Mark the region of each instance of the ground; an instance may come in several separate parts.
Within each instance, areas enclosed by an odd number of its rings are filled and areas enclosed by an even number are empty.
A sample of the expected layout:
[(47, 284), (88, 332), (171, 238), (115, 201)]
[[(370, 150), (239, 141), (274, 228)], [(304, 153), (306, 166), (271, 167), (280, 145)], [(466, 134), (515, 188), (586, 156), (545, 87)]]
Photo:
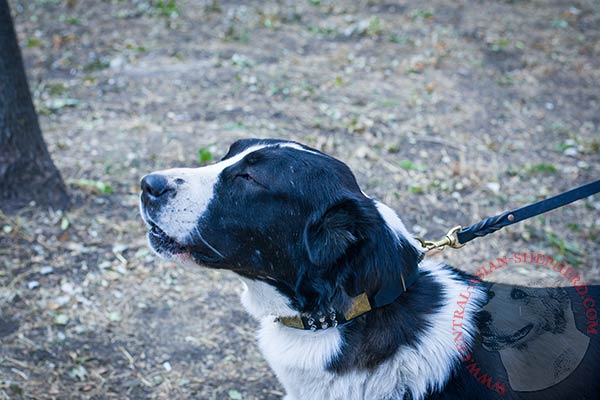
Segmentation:
[[(254, 344), (254, 323), (238, 302), (239, 282), (232, 273), (184, 268), (158, 260), (147, 248), (137, 206), (140, 177), (153, 170), (176, 166), (197, 166), (222, 156), (235, 139), (254, 136), (294, 139), (332, 154), (350, 165), (364, 191), (394, 207), (411, 231), (435, 240), (453, 225), (470, 223), (600, 177), (600, 4), (596, 1), (377, 1), (156, 1), (10, 0), (45, 140), (72, 193), (72, 208), (64, 211), (39, 210), (33, 205), (14, 216), (0, 215), (0, 399), (279, 399), (284, 392)], [(567, 260), (587, 283), (600, 283), (600, 198), (596, 196), (502, 231), (465, 247), (435, 256), (471, 273), (508, 252), (531, 250)], [(541, 279), (549, 274), (548, 267), (515, 266), (501, 270), (489, 279), (515, 283)]]

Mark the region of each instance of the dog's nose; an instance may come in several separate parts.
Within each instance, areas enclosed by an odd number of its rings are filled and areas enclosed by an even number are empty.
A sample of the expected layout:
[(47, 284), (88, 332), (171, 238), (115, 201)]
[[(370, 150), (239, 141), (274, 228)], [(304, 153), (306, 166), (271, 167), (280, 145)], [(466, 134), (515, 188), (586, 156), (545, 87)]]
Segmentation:
[(141, 183), (141, 188), (143, 192), (155, 198), (157, 198), (170, 191), (174, 189), (169, 186), (168, 180), (165, 176), (158, 174), (149, 174), (142, 178)]
[(492, 319), (492, 315), (488, 311), (484, 310), (480, 312), (479, 313), (479, 321), (482, 323), (487, 323), (491, 321)]

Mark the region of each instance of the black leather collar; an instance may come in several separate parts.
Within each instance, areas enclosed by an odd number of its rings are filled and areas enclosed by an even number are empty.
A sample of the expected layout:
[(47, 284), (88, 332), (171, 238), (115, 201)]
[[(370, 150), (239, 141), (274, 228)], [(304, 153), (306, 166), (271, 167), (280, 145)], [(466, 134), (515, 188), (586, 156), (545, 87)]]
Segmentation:
[(369, 312), (374, 309), (386, 306), (394, 302), (410, 288), (416, 281), (419, 275), (418, 266), (412, 270), (400, 274), (400, 281), (391, 283), (377, 292), (372, 296), (368, 296), (365, 292), (353, 297), (347, 310), (340, 311), (332, 308), (326, 314), (322, 312), (318, 313), (304, 313), (294, 316), (276, 317), (274, 321), (291, 328), (314, 331), (322, 330), (333, 327), (345, 324), (362, 315)]

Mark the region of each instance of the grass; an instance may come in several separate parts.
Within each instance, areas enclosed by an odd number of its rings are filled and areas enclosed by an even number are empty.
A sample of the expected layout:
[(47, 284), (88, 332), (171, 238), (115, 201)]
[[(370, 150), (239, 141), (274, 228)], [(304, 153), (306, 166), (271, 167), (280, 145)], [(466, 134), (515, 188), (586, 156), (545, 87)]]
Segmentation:
[(546, 229), (537, 229), (532, 226), (527, 226), (526, 229), (530, 233), (532, 238), (541, 239), (555, 250), (557, 255), (555, 258), (560, 259), (569, 264), (575, 266), (580, 265), (583, 257), (583, 254), (577, 244), (566, 240), (557, 234)]
[(581, 232), (582, 230), (581, 226), (576, 223), (568, 223), (567, 226), (571, 231), (576, 232)]
[(248, 30), (241, 28), (235, 23), (231, 23), (227, 28), (223, 34), (223, 40), (226, 42), (236, 42), (246, 44), (250, 42), (250, 34)]
[(210, 13), (220, 13), (222, 12), (222, 8), (220, 4), (217, 0), (213, 0), (205, 6), (205, 12)]
[(371, 37), (375, 36), (379, 36), (384, 33), (384, 25), (383, 21), (379, 18), (375, 16), (374, 16), (370, 18), (367, 26), (363, 33), (365, 36), (369, 36)]
[(409, 37), (408, 35), (404, 34), (395, 33), (391, 33), (388, 38), (391, 43), (400, 44), (414, 45), (414, 40)]
[(100, 180), (80, 179), (68, 179), (67, 183), (92, 192), (98, 194), (103, 194), (107, 195), (113, 193), (113, 189), (111, 185)]
[(506, 50), (509, 45), (510, 45), (510, 41), (508, 39), (502, 38), (492, 42), (491, 47), (492, 51), (497, 52), (504, 50)]
[(338, 35), (339, 33), (338, 29), (334, 27), (328, 26), (317, 26), (313, 25), (308, 27), (309, 32), (318, 36), (328, 37), (332, 37)]
[(160, 16), (169, 17), (176, 17), (180, 12), (179, 8), (178, 8), (176, 0), (159, 0), (152, 3), (152, 5)]
[(29, 38), (28, 40), (27, 38), (26, 47), (29, 48), (41, 47), (41, 42), (39, 39), (35, 38)]
[(578, 246), (574, 243), (569, 242), (564, 239), (556, 234), (552, 232), (546, 232), (545, 238), (558, 252), (559, 256), (569, 263), (573, 265), (579, 265), (581, 261), (582, 254)]
[(241, 55), (237, 53), (235, 53), (231, 58), (231, 64), (238, 67), (245, 68), (249, 68), (254, 67), (255, 63), (253, 60), (243, 55)]
[(556, 19), (552, 21), (552, 26), (553, 28), (562, 29), (566, 29), (569, 27), (569, 23), (567, 20), (563, 19)]
[(242, 130), (246, 128), (246, 126), (243, 121), (238, 121), (236, 122), (232, 122), (228, 123), (224, 126), (224, 130)]
[(600, 139), (599, 141), (596, 137), (588, 142), (586, 142), (586, 148), (589, 149), (589, 152), (595, 154), (600, 154)]
[(110, 65), (109, 62), (101, 59), (97, 59), (83, 66), (83, 71), (88, 73), (98, 71), (109, 68)]
[(402, 160), (398, 162), (398, 165), (402, 168), (406, 170), (417, 171), (425, 171), (426, 169), (423, 165), (419, 164), (416, 164), (411, 161), (407, 160)]
[(198, 159), (200, 163), (200, 164), (204, 164), (210, 162), (213, 158), (212, 152), (206, 147), (203, 147), (198, 150)]
[(423, 188), (419, 186), (412, 185), (408, 187), (409, 192), (413, 194), (422, 194), (424, 193), (424, 189)]
[(60, 82), (55, 82), (57, 83), (46, 83), (45, 86), (44, 90), (51, 96), (59, 96), (63, 95), (67, 92), (67, 88), (64, 84)]
[(554, 174), (558, 172), (557, 168), (551, 164), (545, 163), (540, 163), (529, 166), (526, 171), (530, 174), (544, 174), (546, 175), (550, 174)]
[(410, 16), (413, 21), (422, 20), (430, 21), (434, 18), (434, 14), (433, 11), (425, 9), (414, 9), (410, 14)]

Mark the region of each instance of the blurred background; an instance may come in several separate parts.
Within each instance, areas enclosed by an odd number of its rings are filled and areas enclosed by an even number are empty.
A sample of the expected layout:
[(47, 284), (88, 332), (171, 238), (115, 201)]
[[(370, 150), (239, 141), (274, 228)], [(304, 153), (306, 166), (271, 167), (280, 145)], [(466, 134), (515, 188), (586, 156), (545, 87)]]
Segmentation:
[[(198, 166), (220, 159), (234, 140), (246, 137), (276, 137), (296, 140), (337, 157), (351, 166), (365, 192), (395, 208), (411, 232), (436, 240), (456, 224), (468, 225), (483, 218), (600, 178), (600, 2), (593, 0), (557, 1), (344, 1), (40, 0), (9, 0), (34, 102), (48, 149), (66, 184), (72, 207), (54, 211), (32, 204), (15, 213), (0, 215), (0, 399), (279, 399), (284, 392), (256, 348), (254, 337), (256, 323), (246, 315), (238, 301), (239, 284), (233, 273), (184, 268), (158, 260), (147, 248), (137, 205), (140, 177), (153, 170), (181, 166)], [(600, 283), (600, 199), (597, 195), (436, 257), (470, 273), (494, 259), (515, 251), (537, 251), (565, 260), (589, 283)], [(515, 266), (495, 273), (490, 279), (518, 284), (548, 274), (547, 267)]]

